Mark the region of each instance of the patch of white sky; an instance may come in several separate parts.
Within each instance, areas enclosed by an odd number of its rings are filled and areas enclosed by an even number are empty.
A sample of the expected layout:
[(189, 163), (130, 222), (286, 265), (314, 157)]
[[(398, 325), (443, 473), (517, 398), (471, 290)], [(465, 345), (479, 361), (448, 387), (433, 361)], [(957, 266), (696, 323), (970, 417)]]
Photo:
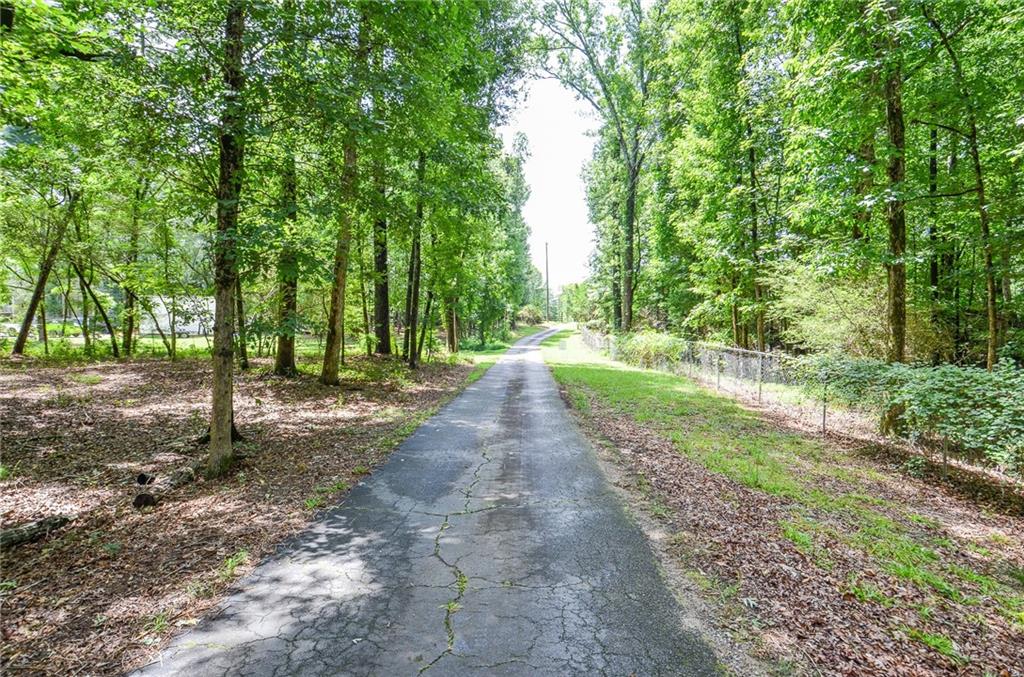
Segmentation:
[(589, 275), (589, 261), (594, 245), (594, 229), (588, 218), (585, 187), (582, 174), (585, 163), (590, 160), (595, 139), (590, 133), (597, 128), (597, 122), (588, 104), (577, 100), (573, 94), (554, 79), (530, 79), (524, 86), (525, 96), (507, 123), (500, 130), (506, 149), (510, 151), (516, 134), (521, 132), (528, 138), (529, 155), (524, 168), (525, 178), (530, 188), (530, 196), (524, 208), (524, 217), (531, 230), (529, 243), (532, 260), (543, 275), (545, 268), (545, 243), (548, 244), (551, 291), (553, 295), (566, 284), (583, 281)]

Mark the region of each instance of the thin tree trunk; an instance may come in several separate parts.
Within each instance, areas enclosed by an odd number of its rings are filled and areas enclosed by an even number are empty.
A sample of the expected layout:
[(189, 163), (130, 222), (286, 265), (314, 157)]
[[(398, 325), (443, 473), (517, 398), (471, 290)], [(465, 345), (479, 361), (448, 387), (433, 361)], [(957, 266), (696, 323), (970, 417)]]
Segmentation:
[(171, 356), (170, 356), (173, 361), (176, 357), (177, 322), (177, 312), (176, 297), (172, 294), (171, 301), (171, 307), (169, 316), (170, 328)]
[[(930, 248), (929, 265), (929, 283), (931, 294), (931, 317), (933, 329), (937, 331), (941, 325), (940, 297), (939, 286), (939, 258), (938, 219), (934, 200), (937, 192), (938, 182), (938, 128), (933, 126), (930, 131), (929, 148), (929, 224), (928, 232)], [(941, 361), (941, 346), (937, 343), (932, 355), (932, 363), (937, 366)]]
[(62, 219), (58, 223), (56, 231), (43, 259), (39, 275), (28, 305), (25, 316), (12, 349), (12, 355), (22, 355), (27, 342), (32, 323), (39, 305), (44, 296), (47, 281), (60, 249), (66, 229), (73, 217), (75, 207), (79, 197), (78, 193), (74, 191), (69, 194), (67, 207)]
[(167, 352), (169, 358), (173, 358), (174, 353), (172, 345), (168, 338), (162, 329), (149, 303), (142, 304), (144, 309), (151, 318)]
[(368, 357), (372, 354), (372, 350), (370, 322), (370, 318), (366, 285), (365, 254), (362, 237), (359, 242), (360, 277), (359, 275), (361, 305), (363, 321), (363, 333), (366, 353)]
[(45, 302), (39, 304), (39, 315), (38, 319), (39, 325), (39, 332), (40, 340), (44, 346), (44, 355), (49, 356), (48, 333), (46, 325), (46, 321)]
[[(278, 296), (277, 349), (275, 355), (274, 373), (280, 376), (293, 376), (297, 373), (295, 359), (295, 338), (298, 327), (297, 304), (298, 281), (297, 258), (293, 242), (295, 224), (297, 220), (297, 174), (293, 149), (287, 147), (281, 177), (281, 206), (282, 244), (278, 259), (277, 277), (278, 281)], [(283, 39), (286, 58), (293, 58), (294, 47), (296, 6), (294, 0), (287, 0), (283, 3), (284, 15)], [(290, 97), (285, 97), (284, 108), (285, 116), (290, 120), (294, 115), (294, 106)]]
[(67, 325), (70, 309), (69, 292), (70, 294), (70, 278), (68, 281), (68, 288), (66, 291), (63, 285), (58, 281), (61, 289), (63, 300), (62, 307), (61, 332), (61, 339), (65, 338), (67, 333)]
[[(375, 351), (381, 355), (391, 355), (391, 347), (388, 259), (387, 219), (382, 213), (375, 219), (373, 228), (374, 274), (374, 327), (376, 342)], [(375, 170), (376, 189), (380, 196), (381, 204), (379, 208), (383, 210), (383, 204), (386, 198), (386, 189), (383, 172), (383, 167), (378, 165)]]
[(247, 339), (246, 318), (244, 310), (244, 305), (243, 292), (240, 275), (236, 271), (235, 280), (236, 323), (239, 357), (239, 369), (244, 370), (249, 370), (249, 363), (247, 349)]
[(124, 316), (124, 325), (122, 328), (122, 344), (124, 353), (126, 357), (130, 356), (134, 349), (135, 318), (136, 316), (136, 299), (134, 293), (125, 289)]
[[(1018, 325), (1020, 318), (1013, 308), (1012, 301), (1012, 260), (1015, 249), (1012, 243), (1007, 242), (1001, 252), (1001, 262), (1002, 272), (1001, 276), (1002, 300), (1004, 311), (1004, 325), (1006, 331)], [(1020, 172), (1022, 163), (1019, 157), (1013, 162), (1010, 184), (1009, 195), (1011, 201), (1015, 201), (1018, 197)], [(1024, 215), (1017, 213), (1008, 217), (1006, 231), (1011, 234), (1020, 226), (1024, 225)]]
[(732, 298), (730, 308), (731, 327), (733, 338), (733, 345), (740, 346), (742, 341), (740, 321), (738, 305), (736, 301), (737, 288), (736, 275), (734, 272), (733, 276), (730, 280), (730, 290)]
[[(888, 261), (886, 265), (888, 280), (888, 316), (890, 332), (888, 359), (892, 362), (905, 362), (906, 330), (906, 269), (904, 260), (906, 243), (905, 202), (902, 194), (905, 177), (905, 129), (902, 102), (902, 71), (898, 61), (888, 68), (884, 84), (887, 132), (891, 148), (887, 171), (890, 190), (893, 194), (887, 205), (887, 218), (889, 237)], [(890, 22), (894, 25), (899, 19), (899, 4), (894, 1), (887, 11)], [(888, 47), (893, 53), (899, 50), (899, 40), (893, 37)]]
[[(764, 351), (766, 347), (764, 312), (762, 302), (764, 293), (761, 284), (757, 279), (760, 261), (759, 252), (759, 217), (756, 196), (757, 183), (756, 164), (756, 153), (752, 144), (748, 150), (749, 176), (751, 194), (749, 207), (751, 214), (751, 237), (752, 257), (754, 265), (753, 282), (754, 299), (756, 308), (755, 315), (757, 346), (758, 350)], [(748, 122), (747, 129), (748, 143), (752, 143), (752, 129)]]
[(92, 338), (89, 325), (89, 302), (85, 282), (81, 277), (78, 277), (79, 289), (82, 302), (82, 307), (81, 324), (85, 354), (91, 353)]
[[(403, 317), (405, 326), (401, 351), (401, 356), (404, 360), (409, 358), (410, 352), (410, 335), (409, 328), (411, 321), (411, 311), (413, 292), (412, 292), (414, 272), (415, 244), (410, 245), (410, 251), (407, 269), (406, 290), (405, 296), (404, 313)], [(417, 225), (414, 224), (414, 231)]]
[(237, 223), (243, 172), (245, 131), (244, 105), (241, 99), (244, 87), (243, 60), (246, 0), (228, 0), (224, 38), (223, 79), (227, 93), (219, 128), (219, 173), (217, 189), (217, 235), (214, 248), (215, 312), (214, 321), (213, 376), (208, 472), (212, 477), (224, 473), (233, 462), (232, 430), (233, 426), (233, 345), (235, 280), (237, 273), (236, 249)]
[(972, 111), (970, 122), (970, 139), (972, 162), (977, 184), (977, 202), (982, 235), (986, 289), (986, 305), (988, 330), (986, 358), (986, 368), (991, 372), (997, 361), (997, 348), (999, 329), (999, 320), (996, 302), (997, 292), (993, 261), (993, 251), (988, 208), (985, 199), (985, 189), (977, 137), (977, 125)]
[[(759, 271), (759, 213), (757, 201), (758, 180), (756, 163), (757, 159), (752, 125), (748, 118), (744, 124), (745, 138), (748, 147), (746, 155), (749, 184), (749, 209), (751, 216), (751, 256), (754, 266), (752, 283), (755, 306), (755, 322), (758, 350), (765, 351), (765, 335), (764, 310), (762, 306), (763, 290), (758, 279)], [(734, 30), (738, 59), (741, 66), (741, 76), (746, 79), (745, 52), (742, 37), (741, 17), (735, 16)], [(745, 348), (747, 342), (745, 333), (744, 340)], [(744, 106), (749, 106), (749, 102), (744, 102)]]
[(125, 277), (126, 281), (124, 288), (125, 299), (124, 306), (122, 347), (126, 357), (130, 357), (133, 351), (137, 309), (135, 285), (136, 275), (135, 265), (138, 261), (139, 251), (139, 229), (141, 202), (144, 192), (143, 188), (144, 180), (140, 179), (139, 184), (135, 191), (132, 207), (128, 259), (129, 269)]
[(282, 178), (282, 208), (285, 214), (285, 219), (282, 248), (279, 255), (277, 272), (280, 302), (278, 317), (277, 348), (275, 360), (274, 373), (283, 376), (292, 376), (296, 375), (295, 352), (295, 337), (297, 329), (297, 303), (298, 281), (297, 258), (292, 242), (292, 234), (297, 218), (297, 181), (294, 157), (288, 156)]
[(459, 349), (458, 330), (458, 318), (456, 308), (457, 299), (452, 298), (446, 303), (445, 312), (445, 325), (447, 346), (449, 353), (453, 354), (457, 353)]
[(420, 337), (416, 348), (415, 355), (417, 362), (420, 360), (428, 330), (430, 326), (433, 300), (434, 295), (432, 290), (428, 290), (426, 303), (424, 313), (424, 321), (420, 333)]
[(341, 181), (341, 193), (344, 205), (338, 216), (339, 222), (335, 249), (333, 273), (333, 282), (331, 290), (324, 358), (320, 380), (325, 385), (339, 385), (338, 371), (344, 334), (342, 323), (353, 217), (352, 211), (357, 192), (357, 153), (355, 135), (350, 133), (344, 144), (344, 164)]
[(622, 264), (622, 330), (628, 332), (632, 330), (633, 316), (635, 232), (636, 202), (638, 171), (631, 165), (628, 172), (628, 180), (624, 221)]
[(63, 324), (61, 334), (62, 338), (67, 336), (66, 326), (69, 319), (73, 318), (76, 322), (80, 324), (80, 319), (72, 303), (71, 298), (73, 279), (72, 275), (73, 271), (69, 266), (67, 272), (67, 286), (61, 285), (61, 292), (63, 299)]
[(411, 295), (407, 325), (406, 336), (410, 337), (405, 343), (410, 344), (407, 349), (410, 368), (417, 368), (418, 351), (416, 348), (417, 320), (419, 312), (419, 302), (421, 270), (421, 234), (424, 215), (424, 198), (426, 162), (426, 153), (421, 149), (418, 154), (417, 175), (417, 181), (419, 188), (416, 204), (416, 218), (413, 231), (412, 252), (412, 274)]
[(986, 309), (988, 329), (986, 359), (987, 370), (992, 370), (997, 360), (997, 348), (999, 329), (999, 320), (996, 302), (997, 290), (993, 261), (993, 251), (988, 206), (986, 202), (984, 176), (979, 149), (977, 119), (973, 100), (967, 88), (959, 58), (947, 34), (939, 23), (931, 15), (927, 6), (922, 4), (922, 12), (929, 23), (939, 36), (944, 48), (952, 63), (959, 94), (967, 110), (968, 118), (968, 135), (969, 149), (976, 182), (977, 206), (981, 228), (986, 284)]
[(89, 295), (97, 311), (100, 315), (107, 330), (110, 336), (112, 355), (116, 358), (120, 358), (120, 353), (117, 338), (117, 334), (106, 312), (91, 286), (86, 280), (82, 268), (73, 260), (72, 265), (81, 283)]
[(621, 290), (622, 268), (621, 233), (619, 219), (619, 206), (617, 202), (612, 202), (612, 210), (614, 221), (612, 231), (612, 237), (613, 261), (611, 275), (611, 291), (613, 306), (613, 329), (620, 332), (623, 327), (623, 319), (622, 315), (623, 303)]

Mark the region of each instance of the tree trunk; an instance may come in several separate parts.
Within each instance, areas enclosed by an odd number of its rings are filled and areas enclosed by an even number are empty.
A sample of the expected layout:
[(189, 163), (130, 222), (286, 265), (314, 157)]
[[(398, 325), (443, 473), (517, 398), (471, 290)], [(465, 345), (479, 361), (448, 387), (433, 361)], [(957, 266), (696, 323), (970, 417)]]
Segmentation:
[(44, 355), (49, 356), (48, 335), (46, 324), (45, 301), (44, 302), (40, 303), (39, 308), (38, 326), (39, 332), (39, 337), (44, 347)]
[[(391, 355), (391, 349), (388, 261), (387, 220), (383, 213), (374, 220), (373, 237), (374, 265), (374, 327), (376, 343), (375, 350), (379, 355)], [(386, 197), (386, 189), (382, 167), (377, 165), (375, 180), (381, 203), (379, 209), (383, 210)]]
[(58, 224), (51, 243), (44, 256), (37, 281), (32, 293), (26, 313), (12, 350), (12, 355), (22, 355), (27, 342), (33, 320), (36, 314), (37, 308), (44, 296), (47, 281), (59, 251), (68, 225), (73, 217), (74, 210), (79, 196), (78, 192), (73, 191), (69, 196), (65, 214)]
[(628, 180), (624, 221), (622, 264), (622, 330), (628, 332), (632, 330), (633, 318), (634, 270), (636, 201), (638, 170), (630, 165), (628, 173)]
[(996, 302), (997, 293), (993, 261), (993, 251), (988, 208), (985, 202), (985, 188), (983, 178), (983, 173), (978, 146), (976, 121), (972, 110), (970, 117), (970, 142), (972, 161), (977, 187), (977, 202), (982, 235), (986, 289), (986, 304), (988, 332), (986, 358), (986, 368), (991, 372), (997, 360), (997, 347), (999, 328), (999, 320)]
[(425, 188), (426, 154), (421, 149), (418, 154), (417, 173), (417, 181), (419, 188), (416, 204), (416, 217), (413, 229), (411, 264), (411, 284), (409, 309), (406, 333), (408, 345), (407, 350), (409, 362), (409, 367), (415, 369), (417, 365), (418, 352), (416, 348), (417, 320), (419, 312), (419, 301), (421, 274), (421, 234), (424, 215), (424, 199), (423, 192)]
[(278, 318), (277, 348), (274, 369), (274, 373), (281, 376), (292, 376), (296, 375), (295, 350), (295, 337), (298, 323), (297, 310), (297, 298), (298, 280), (297, 259), (292, 240), (297, 217), (297, 180), (294, 156), (288, 155), (282, 177), (282, 210), (284, 214), (284, 228), (281, 251), (279, 255), (277, 272), (280, 302)]
[(619, 218), (619, 203), (612, 203), (612, 211), (614, 218), (612, 237), (613, 261), (611, 275), (611, 291), (613, 306), (613, 329), (620, 332), (623, 326), (622, 315), (623, 303), (621, 289), (622, 269), (621, 232)]
[(742, 342), (740, 318), (738, 305), (736, 301), (737, 289), (736, 273), (734, 272), (732, 277), (729, 282), (731, 295), (730, 310), (731, 327), (733, 338), (733, 345), (740, 346)]
[(169, 358), (173, 359), (174, 353), (172, 345), (167, 336), (161, 327), (152, 309), (151, 305), (147, 303), (143, 303), (143, 308), (151, 318), (166, 350)]
[(236, 269), (235, 282), (236, 320), (237, 336), (239, 356), (239, 366), (241, 370), (249, 370), (249, 363), (247, 349), (247, 334), (242, 285), (240, 276)]
[(177, 322), (177, 312), (176, 297), (172, 294), (171, 301), (171, 307), (169, 317), (171, 359), (174, 360), (176, 357)]
[[(1006, 330), (1018, 326), (1020, 321), (1018, 314), (1014, 312), (1012, 302), (1012, 260), (1015, 250), (1013, 243), (1008, 240), (1002, 249), (1001, 253), (1002, 275), (1001, 273), (1002, 300), (1004, 311), (1004, 323)], [(1009, 196), (1011, 201), (1017, 201), (1019, 188), (1019, 179), (1022, 166), (1019, 156), (1013, 163), (1010, 183)], [(1024, 215), (1019, 212), (1008, 217), (1006, 228), (1007, 233), (1021, 232), (1020, 228), (1024, 225)]]
[[(766, 348), (764, 310), (762, 304), (764, 293), (761, 283), (758, 279), (760, 259), (759, 254), (759, 216), (756, 195), (757, 185), (756, 162), (756, 153), (752, 144), (748, 151), (748, 163), (750, 187), (751, 192), (749, 208), (751, 213), (751, 237), (752, 257), (754, 265), (753, 276), (753, 286), (755, 306), (755, 314), (757, 349), (763, 352)], [(748, 143), (752, 143), (752, 128), (748, 123), (747, 128)]]
[[(751, 217), (751, 256), (753, 264), (753, 293), (755, 305), (755, 324), (758, 350), (765, 351), (765, 335), (764, 310), (762, 305), (763, 289), (758, 279), (759, 269), (759, 218), (757, 198), (758, 183), (756, 163), (757, 159), (752, 124), (747, 118), (744, 128), (746, 142), (748, 146), (746, 155), (749, 184), (749, 209)], [(742, 37), (741, 17), (737, 15), (734, 25), (734, 33), (739, 63), (741, 64), (741, 76), (746, 79), (745, 52)], [(744, 332), (744, 348), (747, 342), (746, 332)], [(746, 100), (743, 107), (749, 107), (750, 103)]]
[(64, 515), (54, 515), (0, 531), (0, 549), (5, 550), (24, 543), (37, 541), (47, 536), (52, 532), (62, 527), (74, 519), (73, 517)]
[(960, 61), (948, 35), (941, 26), (931, 15), (927, 6), (922, 4), (922, 12), (929, 23), (939, 36), (943, 46), (951, 61), (960, 97), (967, 111), (969, 148), (976, 185), (977, 205), (981, 229), (986, 283), (986, 309), (988, 329), (986, 359), (986, 368), (991, 371), (997, 361), (997, 348), (999, 328), (999, 320), (996, 303), (997, 289), (993, 260), (993, 250), (989, 215), (985, 195), (984, 175), (980, 157), (976, 114), (973, 100), (967, 88)]
[(357, 154), (355, 134), (349, 134), (344, 145), (344, 165), (342, 172), (340, 189), (343, 204), (338, 216), (338, 230), (334, 255), (333, 276), (328, 317), (324, 359), (320, 379), (324, 385), (339, 385), (338, 371), (342, 345), (344, 340), (343, 319), (348, 266), (354, 205), (357, 193)]
[(430, 326), (433, 300), (434, 295), (432, 290), (428, 290), (426, 304), (424, 312), (424, 319), (415, 353), (417, 362), (419, 362), (421, 357), (428, 330)]
[(235, 288), (237, 223), (243, 172), (245, 129), (244, 105), (241, 99), (244, 87), (243, 60), (246, 0), (228, 0), (224, 38), (223, 79), (227, 92), (219, 130), (219, 173), (217, 189), (217, 234), (214, 247), (215, 312), (214, 321), (213, 376), (208, 473), (212, 476), (220, 475), (229, 468), (233, 460), (232, 430), (233, 416), (233, 364), (234, 292)]
[(92, 341), (89, 324), (89, 304), (85, 281), (79, 276), (79, 288), (82, 304), (81, 326), (83, 338), (84, 349), (87, 355), (91, 353)]
[(359, 278), (361, 305), (363, 321), (363, 334), (366, 353), (368, 357), (372, 355), (372, 344), (370, 338), (371, 333), (368, 297), (366, 286), (365, 253), (363, 245), (363, 238), (359, 239), (359, 252), (360, 274)]
[(137, 310), (135, 283), (137, 276), (135, 268), (139, 254), (139, 229), (141, 202), (144, 192), (143, 188), (144, 180), (140, 179), (139, 184), (135, 191), (132, 207), (128, 259), (129, 269), (125, 277), (124, 292), (125, 297), (124, 302), (122, 345), (125, 356), (130, 357), (133, 352)]
[[(898, 61), (888, 67), (884, 84), (884, 92), (888, 140), (891, 147), (887, 170), (889, 188), (892, 194), (887, 205), (887, 218), (889, 238), (888, 261), (886, 265), (888, 281), (888, 316), (890, 335), (888, 358), (891, 362), (905, 362), (906, 328), (906, 269), (904, 260), (906, 243), (905, 202), (902, 194), (905, 175), (905, 133), (902, 103), (902, 72), (898, 60), (898, 55), (889, 54)], [(887, 11), (891, 23), (895, 24), (899, 19), (899, 4), (894, 2)], [(890, 41), (890, 52), (899, 51), (899, 42), (895, 38)]]
[(91, 298), (93, 303), (103, 322), (110, 336), (112, 355), (116, 358), (120, 358), (120, 353), (117, 340), (117, 334), (106, 312), (92, 288), (92, 286), (86, 281), (83, 270), (76, 262), (72, 261), (72, 265), (79, 278), (81, 284)]
[(456, 308), (456, 299), (452, 298), (446, 303), (445, 312), (445, 325), (447, 346), (449, 353), (453, 354), (457, 353), (459, 349), (458, 332), (458, 320)]
[(125, 289), (124, 312), (124, 324), (122, 328), (122, 345), (125, 356), (127, 357), (131, 355), (134, 349), (134, 343), (136, 308), (136, 298), (133, 292)]
[[(938, 219), (934, 200), (937, 192), (938, 160), (938, 128), (933, 126), (930, 131), (929, 146), (929, 224), (928, 232), (930, 248), (929, 263), (929, 283), (931, 295), (931, 317), (933, 330), (937, 331), (941, 325), (939, 263)], [(941, 363), (941, 348), (937, 343), (932, 355), (932, 364), (936, 366)]]

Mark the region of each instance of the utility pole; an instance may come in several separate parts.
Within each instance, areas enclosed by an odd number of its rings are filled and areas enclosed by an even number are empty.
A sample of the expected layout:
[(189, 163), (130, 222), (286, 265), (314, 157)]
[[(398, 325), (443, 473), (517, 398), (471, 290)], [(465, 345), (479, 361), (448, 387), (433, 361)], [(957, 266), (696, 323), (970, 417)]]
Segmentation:
[(546, 320), (551, 321), (550, 308), (550, 285), (549, 276), (548, 253), (548, 243), (545, 241), (545, 276), (546, 298)]

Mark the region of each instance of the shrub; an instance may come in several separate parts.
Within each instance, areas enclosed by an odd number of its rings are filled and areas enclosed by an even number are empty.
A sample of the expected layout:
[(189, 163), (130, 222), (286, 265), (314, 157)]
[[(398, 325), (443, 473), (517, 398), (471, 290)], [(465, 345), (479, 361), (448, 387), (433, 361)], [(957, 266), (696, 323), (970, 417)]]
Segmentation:
[(82, 330), (80, 326), (70, 323), (46, 323), (47, 335), (51, 338), (65, 336), (74, 337), (78, 337), (82, 335)]
[(543, 320), (543, 316), (540, 310), (536, 306), (528, 305), (520, 309), (517, 314), (517, 318), (518, 322), (528, 325), (535, 325), (540, 324)]
[(888, 364), (877, 360), (855, 359), (819, 354), (797, 361), (799, 379), (804, 388), (816, 396), (826, 395), (829, 399), (896, 419), (887, 421), (891, 427), (910, 439), (939, 439), (950, 445), (952, 452), (959, 455), (983, 458), (1004, 471), (1020, 474), (1024, 471), (1024, 371), (1005, 360), (991, 372), (979, 368), (950, 365), (913, 367), (905, 364)]
[(616, 342), (616, 354), (618, 359), (645, 367), (654, 367), (678, 362), (688, 345), (685, 340), (662, 333), (652, 332), (644, 332), (619, 337)]

